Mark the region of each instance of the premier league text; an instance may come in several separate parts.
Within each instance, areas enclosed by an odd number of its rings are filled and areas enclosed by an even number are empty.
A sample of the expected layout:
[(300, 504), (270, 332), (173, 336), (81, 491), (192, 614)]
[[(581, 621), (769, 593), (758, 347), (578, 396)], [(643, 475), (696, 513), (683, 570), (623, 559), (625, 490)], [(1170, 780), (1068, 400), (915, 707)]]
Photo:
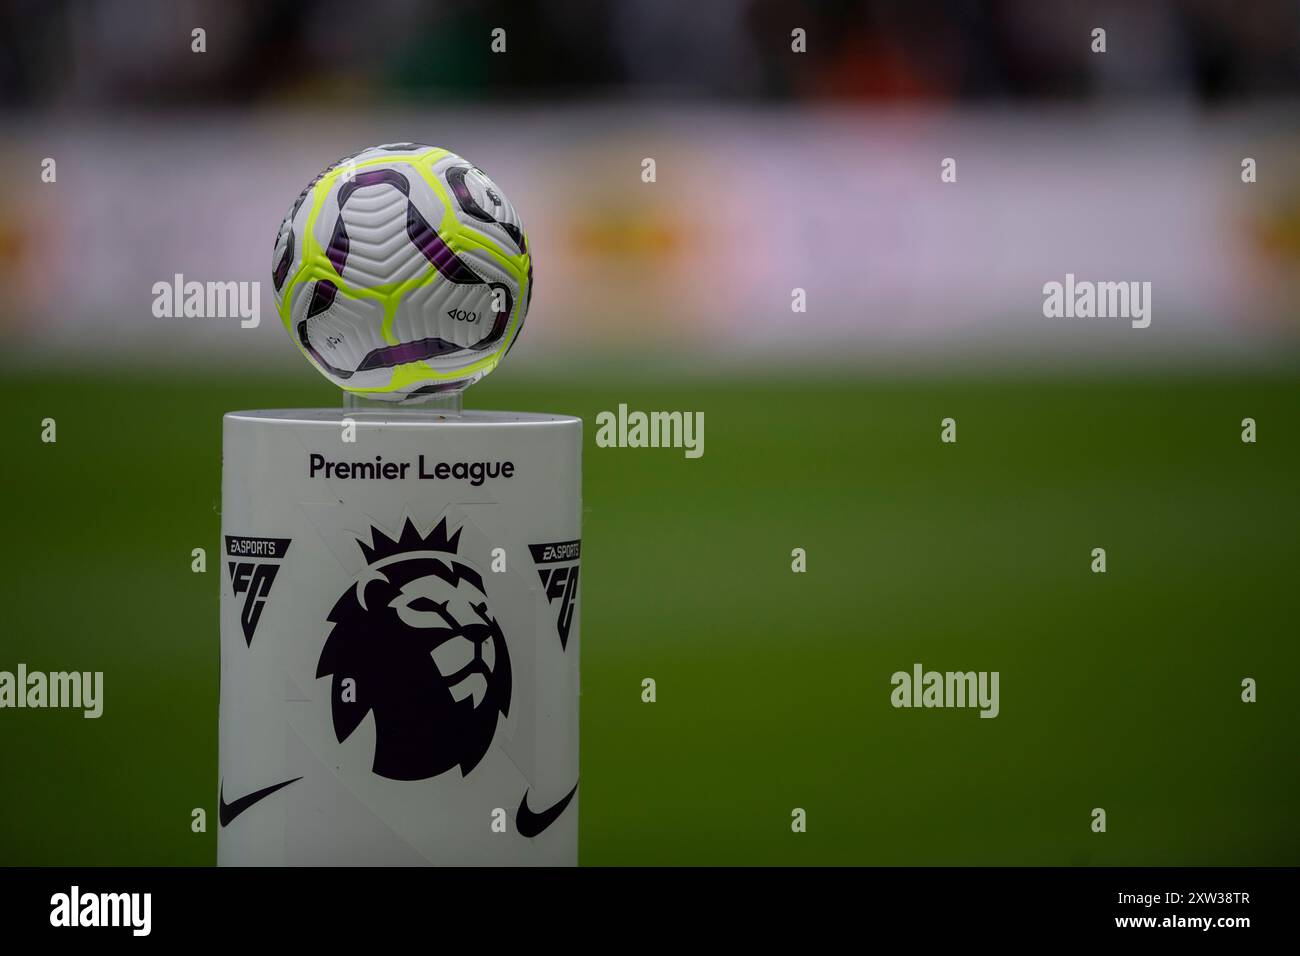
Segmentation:
[(500, 478), (508, 479), (514, 477), (515, 467), (513, 461), (439, 462), (427, 461), (425, 455), (419, 455), (416, 461), (387, 461), (376, 455), (373, 461), (333, 461), (316, 452), (309, 455), (309, 477), (345, 480), (404, 480), (413, 477), (420, 480), (464, 480), (476, 487), (491, 479)]

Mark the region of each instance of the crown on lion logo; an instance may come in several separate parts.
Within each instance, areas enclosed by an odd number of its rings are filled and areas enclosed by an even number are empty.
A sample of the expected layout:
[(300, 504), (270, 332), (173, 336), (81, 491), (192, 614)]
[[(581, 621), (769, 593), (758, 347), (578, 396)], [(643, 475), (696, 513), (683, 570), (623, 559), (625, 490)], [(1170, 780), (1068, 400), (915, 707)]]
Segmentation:
[(445, 516), (427, 536), (419, 533), (409, 516), (403, 526), (400, 534), (395, 540), (376, 527), (371, 529), (372, 542), (368, 544), (361, 540), (357, 540), (368, 566), (389, 557), (414, 551), (435, 551), (456, 554), (462, 528), (458, 528), (453, 534), (449, 535)]

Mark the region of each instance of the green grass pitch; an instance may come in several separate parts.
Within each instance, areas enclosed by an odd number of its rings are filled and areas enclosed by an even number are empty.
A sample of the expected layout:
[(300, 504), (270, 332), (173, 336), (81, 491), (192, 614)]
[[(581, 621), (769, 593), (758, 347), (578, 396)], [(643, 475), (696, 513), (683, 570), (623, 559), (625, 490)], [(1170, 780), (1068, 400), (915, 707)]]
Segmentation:
[[(586, 418), (582, 595), (581, 861), (588, 864), (1300, 864), (1300, 762), (1295, 758), (1300, 719), (1300, 373), (1033, 378), (998, 384), (977, 378), (838, 378), (818, 385), (750, 374), (695, 381), (530, 385), (496, 375), (470, 392), (471, 406), (574, 413)], [(0, 864), (212, 864), (216, 855), (220, 414), (238, 408), (338, 404), (337, 391), (302, 374), (165, 379), (9, 370), (1, 383), (4, 618), (0, 668), (104, 670), (105, 716), (93, 721), (74, 711), (0, 711)], [(972, 710), (894, 710), (889, 676), (918, 662), (938, 670), (999, 670), (1001, 715), (988, 721)], [(705, 412), (705, 456), (687, 461), (680, 450), (595, 448), (594, 414), (618, 406)], [(190, 573), (190, 550), (208, 548), (208, 573)], [(941, 445), (939, 421), (957, 419), (958, 443)], [(1107, 549), (1107, 574), (1089, 572), (1092, 548)], [(57, 444), (40, 443), (42, 418), (57, 419)], [(208, 809), (208, 833), (191, 833), (193, 807)], [(1258, 443), (1239, 440), (1244, 416), (1258, 420)], [(1258, 703), (1240, 701), (1242, 678), (1258, 680)], [(807, 549), (807, 573), (791, 573), (791, 548)], [(1107, 833), (1090, 831), (1092, 808), (1107, 809)], [(657, 680), (657, 703), (641, 703), (642, 678)], [(790, 832), (794, 807), (807, 810), (807, 833)]]

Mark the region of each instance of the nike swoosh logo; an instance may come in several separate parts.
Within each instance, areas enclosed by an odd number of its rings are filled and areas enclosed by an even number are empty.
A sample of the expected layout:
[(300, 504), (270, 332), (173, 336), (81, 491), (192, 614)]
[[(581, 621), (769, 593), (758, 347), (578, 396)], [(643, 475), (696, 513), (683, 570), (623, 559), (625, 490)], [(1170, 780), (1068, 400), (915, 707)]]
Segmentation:
[(224, 799), (224, 780), (222, 783), (219, 798), (219, 821), (221, 827), (226, 827), (237, 817), (247, 809), (266, 797), (289, 785), (303, 778), (298, 777), (256, 791), (239, 798), (228, 804)]
[(564, 812), (577, 790), (579, 784), (575, 785), (567, 795), (550, 807), (539, 813), (535, 813), (529, 808), (527, 803), (528, 791), (526, 790), (516, 816), (516, 829), (519, 834), (528, 838), (536, 837), (545, 830)]

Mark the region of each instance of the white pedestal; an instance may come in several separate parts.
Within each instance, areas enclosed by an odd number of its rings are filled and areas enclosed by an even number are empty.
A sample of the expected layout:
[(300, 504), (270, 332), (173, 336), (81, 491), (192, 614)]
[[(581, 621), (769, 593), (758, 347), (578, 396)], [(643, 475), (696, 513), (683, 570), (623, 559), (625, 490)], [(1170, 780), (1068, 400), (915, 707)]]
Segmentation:
[(578, 824), (579, 573), (581, 510), (581, 420), (542, 414), (359, 409), (252, 411), (225, 415), (222, 503), (220, 767), (222, 805), (217, 857), (220, 865), (419, 864), (576, 864)]

